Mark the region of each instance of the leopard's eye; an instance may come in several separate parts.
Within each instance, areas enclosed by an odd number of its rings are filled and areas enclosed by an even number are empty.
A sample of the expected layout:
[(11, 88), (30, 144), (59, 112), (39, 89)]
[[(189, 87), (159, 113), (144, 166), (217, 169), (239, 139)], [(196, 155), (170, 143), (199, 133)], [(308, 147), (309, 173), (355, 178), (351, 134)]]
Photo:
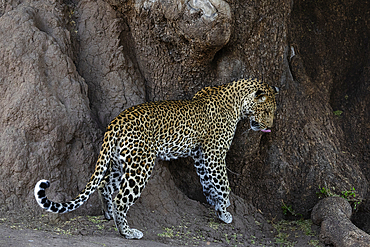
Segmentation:
[(267, 98), (266, 96), (261, 96), (263, 97), (259, 97), (258, 100), (259, 103), (265, 102)]

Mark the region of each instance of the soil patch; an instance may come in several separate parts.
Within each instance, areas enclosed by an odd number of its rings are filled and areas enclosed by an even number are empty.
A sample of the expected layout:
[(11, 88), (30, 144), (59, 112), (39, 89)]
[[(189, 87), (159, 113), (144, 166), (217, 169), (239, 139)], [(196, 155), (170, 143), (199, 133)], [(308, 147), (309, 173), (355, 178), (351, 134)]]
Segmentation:
[(209, 222), (206, 227), (201, 219), (194, 222), (189, 222), (184, 219), (183, 224), (175, 226), (170, 226), (154, 227), (150, 229), (144, 228), (138, 228), (144, 232), (144, 238), (141, 240), (127, 240), (119, 235), (114, 225), (114, 221), (106, 221), (102, 215), (96, 216), (74, 216), (68, 219), (68, 215), (56, 215), (46, 214), (39, 217), (33, 217), (29, 215), (18, 215), (14, 213), (10, 213), (8, 218), (0, 218), (0, 246), (150, 246), (261, 246), (325, 246), (319, 243), (318, 237), (319, 227), (312, 224), (311, 220), (287, 221), (282, 221), (275, 223), (271, 223), (271, 228), (267, 233), (267, 226), (264, 230), (257, 232), (253, 229), (253, 225), (245, 225), (246, 230), (250, 229), (250, 235), (241, 234), (234, 230), (234, 226), (222, 223), (214, 217), (208, 217)]

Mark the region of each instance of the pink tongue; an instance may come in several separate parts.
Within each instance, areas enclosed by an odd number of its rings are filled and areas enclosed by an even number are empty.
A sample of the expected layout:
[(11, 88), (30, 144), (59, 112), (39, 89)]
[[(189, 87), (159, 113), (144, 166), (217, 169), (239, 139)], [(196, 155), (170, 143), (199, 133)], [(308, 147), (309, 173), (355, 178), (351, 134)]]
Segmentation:
[(260, 131), (267, 133), (271, 132), (271, 130), (269, 129), (263, 129)]

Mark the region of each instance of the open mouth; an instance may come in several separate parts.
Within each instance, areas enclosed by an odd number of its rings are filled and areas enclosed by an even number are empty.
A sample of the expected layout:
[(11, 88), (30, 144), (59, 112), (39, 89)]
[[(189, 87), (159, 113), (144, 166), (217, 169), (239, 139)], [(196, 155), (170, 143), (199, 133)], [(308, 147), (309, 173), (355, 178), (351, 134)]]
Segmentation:
[(251, 129), (255, 131), (261, 131), (265, 133), (270, 133), (271, 131), (271, 130), (266, 128), (262, 129), (261, 128), (259, 123), (251, 119), (250, 122)]

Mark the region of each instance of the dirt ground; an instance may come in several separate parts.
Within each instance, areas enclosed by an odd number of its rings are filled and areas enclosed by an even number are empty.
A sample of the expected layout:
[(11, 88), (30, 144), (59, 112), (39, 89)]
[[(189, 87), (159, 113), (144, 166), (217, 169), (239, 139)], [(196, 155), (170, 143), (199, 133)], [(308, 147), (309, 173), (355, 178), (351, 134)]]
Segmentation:
[(66, 246), (147, 246), (255, 246), (323, 246), (318, 239), (318, 234), (319, 228), (312, 224), (311, 220), (286, 221), (274, 222), (270, 223), (273, 227), (269, 233), (260, 232), (259, 234), (254, 233), (249, 236), (242, 236), (236, 232), (232, 232), (230, 226), (212, 219), (209, 224), (209, 231), (205, 231), (203, 226), (186, 222), (182, 225), (175, 227), (168, 227), (148, 229), (138, 228), (144, 232), (144, 237), (140, 240), (128, 240), (120, 236), (115, 227), (113, 221), (106, 221), (103, 216), (74, 216), (71, 218), (56, 216), (49, 214), (42, 215), (42, 217), (20, 216), (10, 214), (8, 218), (0, 218), (0, 246), (55, 246), (59, 247)]

